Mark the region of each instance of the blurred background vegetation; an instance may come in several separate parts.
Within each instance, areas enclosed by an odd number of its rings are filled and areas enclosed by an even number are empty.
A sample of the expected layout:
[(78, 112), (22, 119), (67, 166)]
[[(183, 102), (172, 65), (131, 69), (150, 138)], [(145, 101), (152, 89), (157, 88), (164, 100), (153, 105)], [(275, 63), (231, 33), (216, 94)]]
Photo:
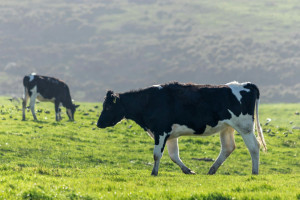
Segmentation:
[(23, 76), (32, 72), (43, 75), (53, 76), (61, 79), (68, 83), (73, 99), (80, 101), (101, 101), (107, 89), (112, 89), (118, 92), (145, 87), (150, 85), (173, 81), (218, 84), (226, 83), (234, 80), (242, 82), (249, 81), (256, 83), (261, 90), (262, 102), (300, 102), (300, 6), (298, 1), (258, 0), (247, 1), (243, 0), (221, 1), (203, 0), (199, 1), (187, 0), (77, 0), (0, 0), (0, 95), (10, 95), (20, 97), (23, 92), (22, 80)]

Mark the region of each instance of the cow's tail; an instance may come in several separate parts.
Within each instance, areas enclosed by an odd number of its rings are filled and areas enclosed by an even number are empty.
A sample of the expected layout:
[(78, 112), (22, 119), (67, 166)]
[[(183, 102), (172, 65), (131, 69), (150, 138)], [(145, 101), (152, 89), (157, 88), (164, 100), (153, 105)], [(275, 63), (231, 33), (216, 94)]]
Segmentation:
[(29, 76), (25, 76), (23, 79), (23, 86), (26, 87), (28, 86), (29, 82)]
[(266, 143), (264, 139), (263, 132), (259, 122), (258, 112), (259, 98), (257, 98), (255, 104), (255, 121), (256, 127), (258, 134), (258, 138), (257, 138), (260, 144), (264, 146), (263, 147), (264, 151), (267, 151), (267, 148)]

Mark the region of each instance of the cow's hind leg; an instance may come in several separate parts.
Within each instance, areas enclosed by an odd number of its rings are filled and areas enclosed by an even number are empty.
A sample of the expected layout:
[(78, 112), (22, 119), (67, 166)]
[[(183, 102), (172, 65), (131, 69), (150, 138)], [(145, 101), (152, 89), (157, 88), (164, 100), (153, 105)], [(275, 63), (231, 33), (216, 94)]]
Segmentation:
[(164, 135), (157, 135), (157, 133), (155, 133), (154, 139), (155, 139), (154, 156), (154, 166), (151, 175), (156, 176), (157, 176), (159, 167), (160, 160), (163, 154), (164, 148), (167, 140), (169, 136), (168, 134), (164, 133)]
[(258, 174), (259, 172), (259, 151), (260, 147), (259, 143), (256, 138), (252, 130), (250, 133), (246, 133), (240, 132), (241, 135), (250, 153), (252, 160), (252, 174)]
[(38, 120), (37, 119), (35, 112), (35, 101), (37, 96), (36, 93), (33, 93), (30, 98), (30, 107), (34, 120)]
[(221, 148), (220, 154), (219, 155), (217, 159), (212, 166), (209, 171), (208, 174), (215, 174), (217, 170), (220, 166), (233, 151), (234, 151), (235, 147), (234, 134), (234, 130), (232, 127), (228, 126), (220, 132)]
[(169, 155), (172, 161), (178, 165), (185, 174), (194, 174), (196, 173), (192, 171), (187, 167), (184, 164), (181, 160), (179, 156), (178, 139), (179, 138), (171, 138), (173, 139), (168, 139), (166, 143), (167, 145)]

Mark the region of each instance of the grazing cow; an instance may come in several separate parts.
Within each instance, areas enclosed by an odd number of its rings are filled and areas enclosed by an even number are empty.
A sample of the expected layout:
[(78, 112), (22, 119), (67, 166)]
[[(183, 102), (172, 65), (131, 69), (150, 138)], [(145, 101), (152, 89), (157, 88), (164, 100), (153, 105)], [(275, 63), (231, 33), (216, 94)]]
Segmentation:
[[(145, 130), (155, 140), (154, 153), (154, 166), (151, 174), (157, 176), (160, 161), (166, 143), (171, 160), (177, 164), (185, 174), (194, 174), (194, 172), (184, 165), (179, 156), (178, 137), (185, 135), (204, 136), (208, 136), (220, 132), (221, 150), (217, 159), (209, 170), (208, 174), (214, 174), (220, 166), (235, 149), (234, 130), (240, 133), (252, 157), (252, 174), (258, 174), (259, 168), (259, 154), (260, 142), (266, 150), (266, 145), (259, 122), (258, 113), (259, 91), (256, 85), (249, 83), (244, 83), (232, 82), (225, 85), (209, 85), (183, 84), (175, 82), (162, 85), (157, 85), (140, 90), (121, 93), (107, 92), (103, 106), (102, 112), (97, 124), (98, 128), (104, 128), (115, 125), (124, 118), (133, 120)], [(259, 143), (254, 133), (254, 122), (258, 131)]]
[(37, 120), (34, 107), (35, 105), (35, 100), (53, 102), (55, 105), (56, 121), (61, 120), (60, 109), (59, 107), (62, 106), (66, 107), (68, 117), (72, 122), (74, 119), (74, 115), (76, 108), (80, 105), (74, 105), (71, 98), (69, 89), (67, 85), (62, 81), (55, 78), (45, 76), (37, 75), (33, 73), (30, 75), (24, 77), (23, 82), (24, 87), (23, 110), (23, 120), (25, 120), (25, 111), (27, 103), (28, 98), (30, 97), (30, 107), (34, 120)]

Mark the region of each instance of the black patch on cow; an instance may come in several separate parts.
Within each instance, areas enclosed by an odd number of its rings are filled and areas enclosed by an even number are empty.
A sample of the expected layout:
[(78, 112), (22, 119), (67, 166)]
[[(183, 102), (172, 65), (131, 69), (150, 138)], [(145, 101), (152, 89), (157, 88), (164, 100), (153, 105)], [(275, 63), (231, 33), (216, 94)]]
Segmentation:
[(245, 91), (241, 91), (242, 98), (241, 101), (242, 109), (242, 113), (243, 115), (247, 114), (252, 115), (252, 119), (254, 120), (254, 112), (256, 99), (259, 99), (260, 94), (259, 90), (257, 86), (251, 83), (248, 83), (243, 87), (250, 90), (249, 92)]
[[(170, 135), (167, 135), (164, 140), (164, 141), (163, 145), (161, 149), (161, 153), (163, 153), (165, 146), (166, 142), (168, 139)], [(155, 139), (155, 145), (158, 145), (159, 144), (157, 139), (156, 141)]]

